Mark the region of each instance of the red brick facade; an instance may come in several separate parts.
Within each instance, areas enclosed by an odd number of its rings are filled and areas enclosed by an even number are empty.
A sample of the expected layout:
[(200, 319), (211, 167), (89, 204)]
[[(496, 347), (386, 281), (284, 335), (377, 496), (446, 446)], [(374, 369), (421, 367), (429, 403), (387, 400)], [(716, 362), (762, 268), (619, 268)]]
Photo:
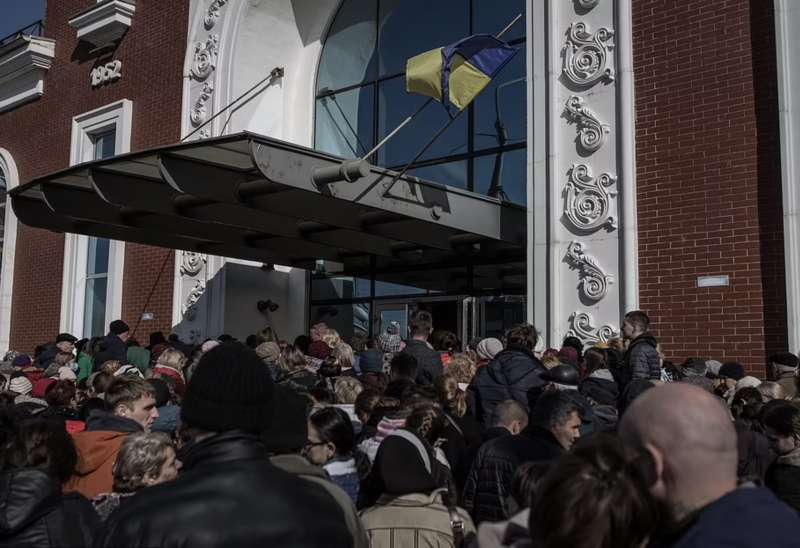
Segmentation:
[[(133, 102), (131, 149), (135, 151), (179, 141), (182, 94), (182, 75), (188, 23), (188, 1), (138, 2), (131, 27), (115, 51), (99, 57), (88, 56), (88, 48), (78, 43), (75, 30), (67, 24), (72, 16), (95, 4), (95, 0), (61, 0), (47, 3), (45, 36), (56, 40), (56, 56), (45, 80), (44, 97), (0, 115), (0, 146), (8, 149), (17, 165), (22, 184), (44, 174), (68, 167), (70, 159), (71, 123), (74, 116), (125, 98)], [(11, 348), (29, 351), (37, 344), (54, 337), (59, 327), (64, 236), (19, 225), (17, 240), (11, 327)], [(123, 317), (131, 326), (135, 325), (152, 290), (147, 311), (155, 313), (155, 320), (141, 324), (136, 336), (145, 339), (148, 332), (158, 329), (169, 331), (172, 311), (173, 269), (170, 263), (156, 284), (167, 250), (128, 244), (126, 250), (123, 290)], [(121, 79), (93, 90), (90, 84), (90, 71), (97, 64), (104, 64), (113, 58), (123, 62)]]
[[(766, 355), (787, 348), (787, 334), (774, 24), (772, 1), (636, 0), (633, 4), (633, 37), (636, 90), (636, 126), (640, 292), (640, 307), (649, 313), (668, 358), (678, 362), (690, 356), (742, 361), (749, 370), (762, 374)], [(729, 287), (697, 288), (697, 276), (729, 274)]]

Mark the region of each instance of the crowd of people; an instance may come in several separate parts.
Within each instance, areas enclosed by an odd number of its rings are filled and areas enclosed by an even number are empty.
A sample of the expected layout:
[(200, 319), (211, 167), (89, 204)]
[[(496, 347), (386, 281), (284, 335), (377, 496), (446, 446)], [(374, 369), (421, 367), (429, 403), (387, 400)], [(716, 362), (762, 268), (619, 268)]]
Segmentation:
[(0, 366), (0, 547), (302, 546), (375, 548), (488, 547), (787, 547), (800, 545), (800, 359), (787, 351), (750, 366), (771, 380), (749, 375), (743, 364), (696, 357), (673, 365), (663, 354), (642, 311), (627, 313), (620, 338), (587, 347), (572, 336), (559, 348), (544, 349), (534, 326), (517, 324), (501, 337), (461, 343), (455, 334), (435, 329), (431, 314), (420, 310), (410, 317), (407, 335), (394, 322), (374, 338), (356, 336), (348, 342), (322, 322), (289, 343), (268, 326), (240, 342), (226, 335), (194, 345), (154, 332), (145, 348), (132, 339), (124, 321), (111, 322), (107, 336), (82, 341), (65, 332), (30, 355), (9, 350)]

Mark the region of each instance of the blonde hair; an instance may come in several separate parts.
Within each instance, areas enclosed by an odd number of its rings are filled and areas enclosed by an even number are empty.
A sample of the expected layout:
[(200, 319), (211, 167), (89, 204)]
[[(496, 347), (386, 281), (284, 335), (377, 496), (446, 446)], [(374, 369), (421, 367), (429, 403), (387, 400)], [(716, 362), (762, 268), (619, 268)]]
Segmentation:
[(281, 368), (289, 372), (299, 371), (307, 366), (307, 362), (304, 354), (299, 348), (293, 345), (287, 345), (281, 352), (278, 363)]
[(113, 491), (123, 493), (132, 493), (146, 486), (145, 479), (158, 477), (161, 469), (167, 459), (169, 449), (175, 449), (167, 434), (153, 432), (149, 433), (140, 432), (129, 434), (125, 439), (121, 446), (116, 459), (112, 468), (113, 480)]
[(122, 362), (118, 360), (106, 360), (101, 366), (101, 371), (108, 373), (112, 375), (122, 367)]
[(329, 328), (321, 332), (321, 340), (327, 344), (331, 349), (335, 349), (337, 345), (341, 342), (341, 338), (337, 331), (333, 328)]
[(334, 391), (338, 404), (354, 404), (358, 396), (363, 390), (363, 386), (360, 381), (353, 377), (340, 377), (336, 379), (334, 386)]
[(476, 373), (476, 363), (468, 353), (455, 353), (448, 363), (447, 373), (453, 376), (458, 383), (470, 384)]
[(617, 350), (623, 352), (625, 351), (625, 345), (624, 340), (618, 337), (614, 337), (616, 338), (609, 339), (608, 344), (609, 348)]
[(352, 368), (355, 360), (354, 353), (352, 347), (346, 343), (340, 341), (333, 349), (332, 356), (337, 364), (343, 369)]
[(465, 392), (458, 387), (458, 382), (454, 376), (448, 372), (440, 376), (434, 381), (434, 385), (439, 395), (440, 400), (448, 406), (451, 413), (458, 417), (463, 417), (466, 413), (467, 409)]
[(556, 356), (547, 356), (542, 359), (543, 366), (549, 370), (561, 364), (560, 359)]
[(177, 371), (182, 371), (186, 365), (187, 359), (182, 351), (172, 348), (168, 348), (161, 353), (156, 362), (157, 365), (169, 367)]

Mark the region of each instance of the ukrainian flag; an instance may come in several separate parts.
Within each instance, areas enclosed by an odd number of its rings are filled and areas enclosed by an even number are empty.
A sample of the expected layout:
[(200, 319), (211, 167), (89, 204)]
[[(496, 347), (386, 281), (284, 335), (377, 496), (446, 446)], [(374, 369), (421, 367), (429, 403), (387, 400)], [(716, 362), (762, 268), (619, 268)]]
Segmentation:
[(518, 50), (490, 35), (481, 34), (468, 37), (448, 46), (432, 50), (418, 55), (408, 60), (406, 68), (406, 88), (408, 92), (429, 96), (443, 103), (447, 99), (461, 111), (491, 82), (494, 76), (508, 63)]

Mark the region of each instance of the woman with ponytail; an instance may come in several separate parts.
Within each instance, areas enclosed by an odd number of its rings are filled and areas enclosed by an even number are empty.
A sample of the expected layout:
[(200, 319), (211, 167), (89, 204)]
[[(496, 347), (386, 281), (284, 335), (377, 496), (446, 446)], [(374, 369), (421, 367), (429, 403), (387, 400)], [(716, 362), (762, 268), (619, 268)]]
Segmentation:
[(449, 372), (435, 379), (434, 385), (444, 412), (445, 424), (442, 436), (445, 440), (442, 448), (450, 464), (455, 482), (459, 489), (462, 490), (475, 455), (482, 442), (480, 427), (475, 418), (467, 412), (466, 394), (460, 387), (457, 379)]

